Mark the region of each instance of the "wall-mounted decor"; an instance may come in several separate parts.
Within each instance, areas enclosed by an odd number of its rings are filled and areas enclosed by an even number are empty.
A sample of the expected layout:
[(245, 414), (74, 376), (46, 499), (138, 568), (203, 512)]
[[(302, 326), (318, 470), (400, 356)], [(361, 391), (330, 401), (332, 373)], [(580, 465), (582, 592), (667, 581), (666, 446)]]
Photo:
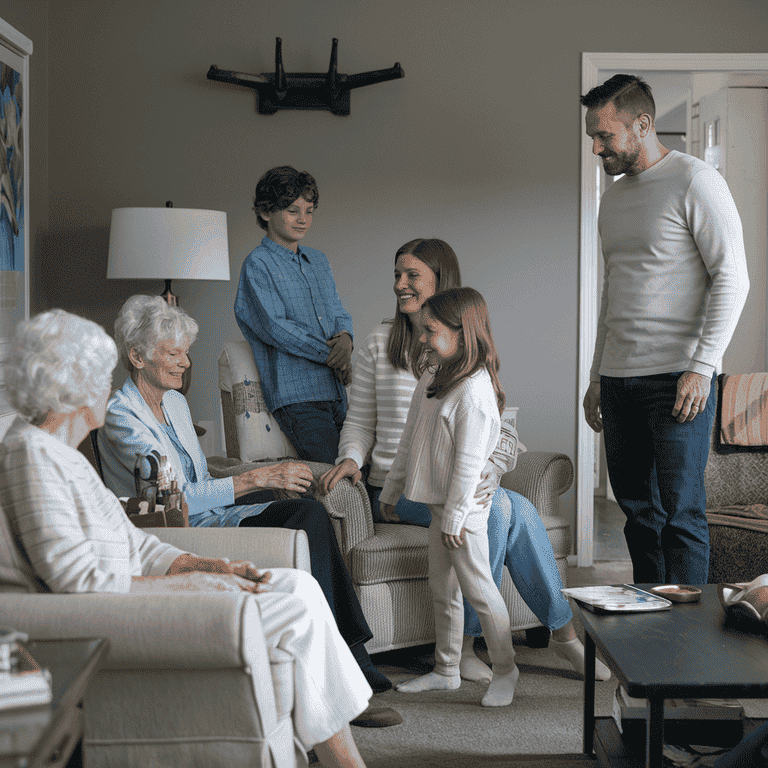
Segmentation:
[(31, 41), (0, 18), (0, 438), (14, 415), (4, 396), (5, 382), (5, 369), (10, 352), (12, 335), (16, 322), (29, 318), (29, 134), (28, 115), (29, 93), (29, 57), (34, 49)]
[(276, 40), (275, 61), (275, 72), (256, 75), (219, 69), (216, 65), (212, 65), (207, 74), (208, 79), (241, 85), (255, 90), (257, 97), (257, 106), (259, 114), (274, 114), (280, 109), (307, 110), (328, 110), (337, 115), (350, 115), (350, 89), (404, 77), (404, 72), (399, 63), (390, 68), (351, 75), (337, 73), (337, 57), (338, 39), (333, 39), (330, 63), (328, 73), (285, 73), (282, 59), (282, 40), (278, 36)]

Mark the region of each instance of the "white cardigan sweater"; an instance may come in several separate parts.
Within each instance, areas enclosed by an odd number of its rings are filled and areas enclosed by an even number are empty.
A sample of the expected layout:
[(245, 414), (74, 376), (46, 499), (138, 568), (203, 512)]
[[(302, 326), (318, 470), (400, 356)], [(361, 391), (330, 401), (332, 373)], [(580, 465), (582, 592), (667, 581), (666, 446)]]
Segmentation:
[(483, 368), (455, 387), (442, 399), (426, 397), (426, 389), (434, 377), (427, 373), (420, 379), (414, 395), (396, 457), (385, 482), (380, 501), (389, 504), (395, 504), (402, 494), (413, 501), (444, 506), (441, 529), (446, 534), (459, 535), (470, 513), (482, 511), (474, 497), (483, 470), (498, 441), (500, 433), (500, 418), (496, 398), (488, 371)]

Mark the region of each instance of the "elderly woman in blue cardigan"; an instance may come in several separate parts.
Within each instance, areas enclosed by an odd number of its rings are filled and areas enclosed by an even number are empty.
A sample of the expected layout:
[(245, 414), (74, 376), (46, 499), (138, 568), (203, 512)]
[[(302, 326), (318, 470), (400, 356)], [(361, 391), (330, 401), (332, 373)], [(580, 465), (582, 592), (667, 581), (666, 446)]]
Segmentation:
[(171, 307), (159, 296), (136, 295), (129, 298), (121, 309), (115, 323), (115, 339), (120, 357), (130, 374), (121, 388), (108, 400), (105, 425), (98, 430), (98, 443), (105, 484), (118, 496), (135, 496), (134, 465), (138, 454), (145, 456), (155, 451), (166, 458), (188, 504), (190, 525), (204, 527), (238, 526), (259, 527), (280, 527), (305, 530), (308, 535), (312, 573), (320, 584), (343, 636), (375, 693), (391, 688), (391, 682), (373, 666), (363, 643), (372, 637), (338, 546), (330, 519), (320, 501), (304, 498), (277, 500), (274, 491), (282, 489), (304, 494), (313, 480), (309, 467), (299, 462), (286, 462), (258, 467), (234, 477), (212, 479), (196, 434), (186, 398), (176, 390), (181, 386), (183, 373), (190, 365), (187, 353), (197, 334), (198, 324), (179, 307)]

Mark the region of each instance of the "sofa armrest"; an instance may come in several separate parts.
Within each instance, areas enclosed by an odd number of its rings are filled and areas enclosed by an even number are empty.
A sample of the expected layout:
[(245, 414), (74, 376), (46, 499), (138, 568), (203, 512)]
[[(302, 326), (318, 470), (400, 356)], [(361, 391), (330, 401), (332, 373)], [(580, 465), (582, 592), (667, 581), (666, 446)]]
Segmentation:
[(526, 452), (518, 455), (516, 467), (501, 478), (500, 486), (521, 494), (530, 500), (541, 515), (558, 516), (558, 498), (570, 488), (573, 481), (574, 471), (571, 459), (566, 454), (550, 452)]
[(199, 556), (217, 558), (226, 557), (232, 560), (250, 560), (259, 568), (294, 568), (310, 572), (310, 560), (307, 537), (305, 531), (277, 528), (231, 528), (149, 528), (144, 530), (155, 535), (162, 541)]
[[(320, 495), (316, 490), (319, 478), (333, 466), (316, 462), (301, 461), (312, 471), (314, 485), (313, 496), (323, 504), (333, 521), (343, 556), (347, 561), (350, 552), (356, 545), (374, 534), (373, 519), (367, 492), (362, 481), (353, 484), (346, 480), (340, 481), (328, 495)], [(214, 478), (237, 475), (263, 464), (275, 463), (275, 459), (262, 462), (241, 463), (238, 459), (223, 457), (210, 457), (208, 461), (209, 470)], [(300, 461), (296, 459), (284, 459), (288, 461)]]
[(264, 645), (258, 608), (246, 606), (250, 596), (245, 593), (203, 593), (125, 594), (103, 593), (71, 594), (4, 594), (0, 604), (0, 625), (12, 627), (27, 633), (34, 639), (61, 639), (91, 637), (109, 638), (111, 649), (102, 669), (193, 669), (240, 668), (244, 667), (243, 644), (244, 621), (248, 622), (249, 636), (260, 637), (258, 645)]

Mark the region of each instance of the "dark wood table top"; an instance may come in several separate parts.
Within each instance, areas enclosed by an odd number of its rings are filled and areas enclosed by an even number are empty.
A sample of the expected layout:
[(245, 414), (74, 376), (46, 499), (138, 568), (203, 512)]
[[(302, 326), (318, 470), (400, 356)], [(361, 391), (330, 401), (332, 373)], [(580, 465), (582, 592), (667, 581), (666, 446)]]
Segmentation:
[[(761, 623), (746, 623), (727, 616), (717, 597), (717, 585), (701, 585), (702, 597), (699, 602), (673, 604), (669, 610), (640, 613), (595, 614), (580, 607), (579, 614), (585, 628), (609, 665), (630, 696), (645, 698), (652, 696), (706, 698), (759, 698), (768, 697), (768, 628)], [(637, 584), (646, 591), (652, 585)]]

